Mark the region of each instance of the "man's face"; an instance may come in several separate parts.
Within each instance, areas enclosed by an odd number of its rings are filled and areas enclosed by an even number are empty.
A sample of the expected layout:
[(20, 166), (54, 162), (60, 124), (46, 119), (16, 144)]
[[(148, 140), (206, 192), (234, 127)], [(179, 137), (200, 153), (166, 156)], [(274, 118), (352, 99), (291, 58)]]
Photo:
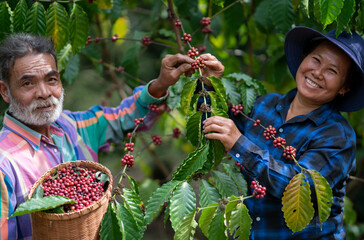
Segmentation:
[(53, 56), (49, 54), (30, 54), (16, 59), (13, 67), (10, 68), (10, 77), (7, 97), (2, 94), (5, 101), (9, 102), (9, 110), (15, 118), (28, 125), (41, 126), (48, 125), (58, 119), (59, 116), (62, 110), (63, 100), (63, 90), (59, 74)]

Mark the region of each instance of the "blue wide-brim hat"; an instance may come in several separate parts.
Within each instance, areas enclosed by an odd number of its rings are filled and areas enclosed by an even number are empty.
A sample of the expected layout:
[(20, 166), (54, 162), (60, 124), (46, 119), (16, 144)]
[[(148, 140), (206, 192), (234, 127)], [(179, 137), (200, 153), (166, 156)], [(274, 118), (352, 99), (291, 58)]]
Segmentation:
[(302, 61), (305, 50), (313, 39), (321, 38), (326, 39), (334, 44), (344, 51), (352, 60), (358, 69), (358, 73), (355, 78), (349, 92), (345, 93), (345, 95), (339, 99), (336, 104), (337, 110), (345, 112), (351, 112), (359, 110), (364, 107), (364, 70), (363, 72), (364, 64), (364, 40), (361, 36), (354, 32), (351, 35), (346, 32), (341, 33), (337, 38), (334, 29), (325, 35), (313, 29), (306, 27), (300, 26), (292, 29), (287, 33), (285, 40), (285, 52), (288, 66), (290, 71), (294, 78), (296, 77), (296, 73)]

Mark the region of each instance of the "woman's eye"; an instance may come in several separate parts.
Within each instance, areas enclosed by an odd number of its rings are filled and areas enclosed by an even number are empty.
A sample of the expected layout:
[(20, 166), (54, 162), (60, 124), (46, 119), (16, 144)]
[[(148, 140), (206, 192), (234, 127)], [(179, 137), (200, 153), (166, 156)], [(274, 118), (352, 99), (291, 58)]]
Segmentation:
[(337, 74), (337, 71), (331, 68), (329, 68), (329, 71), (335, 74)]
[(317, 57), (313, 57), (313, 58), (316, 62), (320, 62), (320, 61)]

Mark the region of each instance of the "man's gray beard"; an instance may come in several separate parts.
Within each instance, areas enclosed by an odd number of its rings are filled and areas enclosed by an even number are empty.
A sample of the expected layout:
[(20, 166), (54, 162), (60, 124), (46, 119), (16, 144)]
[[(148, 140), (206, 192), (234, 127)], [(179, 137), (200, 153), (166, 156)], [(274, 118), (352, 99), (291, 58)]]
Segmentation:
[[(10, 101), (9, 108), (9, 112), (17, 119), (27, 125), (40, 126), (49, 125), (54, 122), (58, 119), (62, 111), (63, 107), (64, 94), (64, 90), (62, 88), (62, 93), (59, 99), (53, 96), (46, 100), (34, 100), (29, 106), (25, 106), (17, 101), (15, 98), (14, 99), (8, 90)], [(56, 107), (51, 111), (35, 113), (35, 110), (39, 107), (46, 107), (50, 105), (54, 105)]]

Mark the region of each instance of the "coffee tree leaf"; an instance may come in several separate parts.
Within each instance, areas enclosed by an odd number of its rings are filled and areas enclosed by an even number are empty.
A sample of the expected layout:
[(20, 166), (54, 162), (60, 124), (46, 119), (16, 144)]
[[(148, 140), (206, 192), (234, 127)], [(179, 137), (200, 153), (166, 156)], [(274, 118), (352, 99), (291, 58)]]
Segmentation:
[(214, 163), (213, 167), (217, 167), (221, 162), (225, 156), (225, 148), (221, 141), (213, 139), (210, 139), (210, 144), (212, 147), (213, 151), (213, 155)]
[(199, 189), (199, 203), (201, 207), (206, 207), (211, 204), (214, 203), (218, 202), (219, 198), (221, 198), (221, 197), (217, 190), (212, 184), (207, 181), (203, 179), (201, 179), (201, 183)]
[(63, 74), (61, 74), (62, 79), (70, 85), (73, 83), (78, 75), (80, 67), (80, 58), (78, 54), (75, 55), (69, 58), (69, 60), (66, 66), (65, 66)]
[(189, 154), (187, 158), (183, 160), (182, 164), (178, 167), (176, 171), (173, 175), (173, 179), (182, 181), (193, 175), (194, 173), (203, 168), (204, 165), (207, 160), (207, 158), (209, 150), (209, 144), (205, 144), (200, 147), (201, 148), (196, 148), (194, 151)]
[(240, 87), (240, 91), (242, 100), (242, 104), (244, 108), (243, 110), (245, 114), (249, 114), (255, 102), (257, 95), (257, 93), (255, 89), (247, 86), (246, 84), (241, 84)]
[(159, 213), (164, 203), (169, 201), (170, 195), (177, 185), (181, 183), (180, 181), (173, 180), (164, 184), (153, 192), (152, 196), (150, 197), (146, 206), (145, 216), (145, 220), (147, 224), (150, 224)]
[[(139, 198), (139, 189), (138, 184), (135, 179), (128, 175), (127, 176), (127, 177), (130, 189), (135, 192), (138, 196)], [(141, 200), (140, 201), (141, 203)]]
[(112, 203), (110, 202), (102, 220), (100, 229), (99, 234), (100, 236), (100, 240), (118, 240), (122, 239), (124, 240), (126, 238), (122, 234), (124, 227), (123, 222), (122, 220), (118, 220), (117, 215), (117, 209), (114, 210), (111, 205)]
[(25, 23), (25, 32), (30, 33), (37, 35), (41, 35), (44, 36), (46, 32), (46, 17), (45, 10), (43, 6), (40, 2), (35, 2), (29, 10), (27, 14), (27, 15)]
[(201, 126), (202, 112), (195, 112), (192, 116), (188, 118), (186, 125), (186, 138), (190, 141), (192, 145), (197, 147), (200, 145), (201, 139)]
[(104, 9), (112, 9), (113, 7), (113, 0), (97, 0), (96, 3), (99, 8)]
[(209, 80), (213, 87), (216, 93), (225, 99), (225, 102), (227, 97), (225, 88), (221, 80), (222, 79), (217, 78), (213, 76), (206, 78)]
[(227, 96), (230, 101), (233, 105), (237, 105), (242, 102), (241, 101), (241, 100), (239, 91), (238, 91), (236, 82), (231, 79), (224, 77), (222, 79), (221, 77), (221, 82), (222, 82), (226, 90)]
[(69, 62), (69, 61), (73, 54), (72, 52), (72, 48), (71, 44), (68, 43), (58, 54), (57, 52), (58, 67), (59, 71), (62, 71), (66, 67)]
[(208, 239), (211, 240), (216, 240), (227, 239), (227, 237), (225, 233), (226, 231), (226, 227), (224, 223), (225, 219), (224, 218), (224, 211), (222, 211), (219, 209), (218, 209), (211, 221), (210, 224), (208, 231)]
[(144, 220), (144, 215), (141, 209), (141, 206), (143, 206), (143, 203), (136, 192), (132, 190), (127, 188), (123, 188), (123, 193), (122, 197), (124, 200), (124, 207), (128, 209), (133, 218), (142, 234), (145, 231), (146, 227), (145, 218)]
[(190, 115), (194, 114), (197, 110), (197, 107), (199, 96), (200, 98), (199, 94), (194, 94), (191, 100), (189, 110), (189, 115)]
[(335, 32), (337, 36), (341, 34), (342, 32), (346, 30), (347, 31), (350, 33), (351, 32), (350, 28), (347, 27), (349, 23), (351, 18), (355, 11), (355, 0), (345, 0), (344, 3), (343, 7), (337, 19), (337, 25), (336, 32)]
[(292, 6), (292, 1), (282, 0), (274, 0), (276, 1), (271, 1), (271, 8), (269, 14), (271, 14), (271, 18), (272, 22), (276, 29), (280, 30), (279, 31), (284, 33), (291, 29), (294, 18), (294, 12)]
[(73, 3), (73, 7), (70, 15), (68, 27), (68, 32), (70, 33), (69, 37), (70, 45), (71, 43), (73, 53), (76, 53), (85, 46), (85, 44), (88, 39), (88, 34), (89, 26), (88, 17), (86, 13), (82, 8), (81, 6), (75, 3)]
[(227, 197), (232, 195), (239, 196), (239, 191), (231, 177), (226, 174), (226, 173), (218, 171), (213, 170), (212, 172), (212, 176), (216, 184), (216, 188), (217, 188), (222, 197)]
[[(122, 234), (122, 239), (129, 240), (138, 240), (142, 239), (141, 233), (142, 233), (138, 227), (137, 224), (134, 219), (132, 214), (128, 209), (118, 202), (116, 202), (116, 207), (115, 212), (116, 210), (116, 216), (119, 223), (119, 227), (121, 225), (123, 226), (119, 228)], [(120, 234), (119, 236), (118, 240), (119, 238), (120, 240)]]
[(333, 195), (332, 190), (329, 184), (325, 178), (318, 172), (314, 170), (310, 169), (308, 169), (309, 174), (310, 174), (314, 184), (314, 188), (316, 193), (317, 203), (318, 209), (318, 213), (321, 225), (321, 231), (323, 222), (327, 220), (330, 215), (331, 211), (331, 208), (333, 200)]
[(56, 52), (58, 52), (67, 44), (68, 38), (68, 18), (69, 18), (68, 14), (66, 10), (62, 5), (57, 2), (53, 2), (48, 8), (46, 12), (46, 35), (52, 38), (53, 43), (56, 50)]
[(172, 227), (176, 232), (177, 230), (178, 225), (183, 218), (188, 214), (194, 211), (196, 207), (196, 197), (192, 187), (191, 186), (188, 182), (183, 182), (183, 183), (177, 186), (173, 193), (171, 197), (170, 204), (170, 219)]
[(34, 192), (32, 196), (32, 198), (39, 198), (43, 197), (44, 193), (44, 191), (42, 185), (38, 185)]
[(239, 200), (240, 200), (240, 198), (233, 195), (228, 198), (229, 202), (225, 205), (225, 223), (227, 226), (228, 228), (230, 219), (231, 215), (231, 212), (235, 210)]
[(208, 232), (210, 224), (216, 212), (219, 207), (219, 204), (215, 202), (208, 205), (202, 210), (201, 215), (199, 219), (199, 226), (205, 236), (208, 237)]
[(190, 107), (192, 97), (196, 88), (197, 83), (196, 79), (192, 79), (191, 81), (186, 82), (182, 90), (181, 95), (181, 108), (186, 115), (188, 115)]
[(228, 114), (227, 113), (228, 107), (226, 102), (224, 98), (220, 97), (222, 96), (216, 93), (217, 92), (210, 91), (209, 93), (211, 102), (212, 114), (215, 116), (219, 116), (223, 117), (228, 118)]
[(168, 204), (165, 206), (164, 215), (164, 220), (163, 218), (164, 222), (163, 220), (165, 226), (166, 226), (168, 219), (169, 221), (170, 211), (170, 204)]
[[(26, 19), (28, 8), (26, 1), (27, 0), (20, 0), (17, 4), (14, 10), (13, 19), (13, 31), (16, 32), (20, 32), (24, 30), (25, 19)], [(2, 19), (1, 22), (3, 23)]]
[(193, 235), (194, 236), (197, 225), (198, 225), (196, 221), (195, 222), (196, 211), (193, 211), (185, 216), (180, 223), (179, 223), (176, 231), (174, 237), (175, 240), (192, 240), (194, 239)]
[(233, 237), (233, 239), (241, 240), (245, 239), (249, 239), (250, 232), (252, 221), (247, 208), (242, 202), (236, 205), (236, 209), (231, 212), (231, 217), (229, 223), (229, 228), (230, 232)]
[(224, 163), (223, 162), (223, 166), (225, 171), (231, 178), (234, 182), (238, 189), (240, 193), (240, 195), (246, 196), (247, 195), (248, 187), (247, 183), (240, 171), (234, 166), (230, 164)]
[(293, 177), (289, 183), (286, 187), (282, 200), (282, 210), (284, 214), (285, 221), (289, 229), (290, 229), (294, 232), (300, 231), (306, 227), (312, 219), (314, 215), (314, 210), (313, 205), (311, 201), (311, 195), (310, 186), (304, 174), (300, 173)]
[(47, 210), (55, 208), (62, 205), (69, 204), (73, 204), (77, 202), (75, 200), (60, 196), (45, 196), (47, 197), (37, 198), (32, 198), (22, 203), (17, 207), (15, 211), (9, 218), (14, 217), (34, 212), (38, 212)]
[(340, 13), (343, 6), (344, 1), (340, 0), (322, 0), (321, 2), (320, 0), (321, 19), (319, 19), (324, 26), (326, 26), (330, 24), (334, 21), (336, 20)]

